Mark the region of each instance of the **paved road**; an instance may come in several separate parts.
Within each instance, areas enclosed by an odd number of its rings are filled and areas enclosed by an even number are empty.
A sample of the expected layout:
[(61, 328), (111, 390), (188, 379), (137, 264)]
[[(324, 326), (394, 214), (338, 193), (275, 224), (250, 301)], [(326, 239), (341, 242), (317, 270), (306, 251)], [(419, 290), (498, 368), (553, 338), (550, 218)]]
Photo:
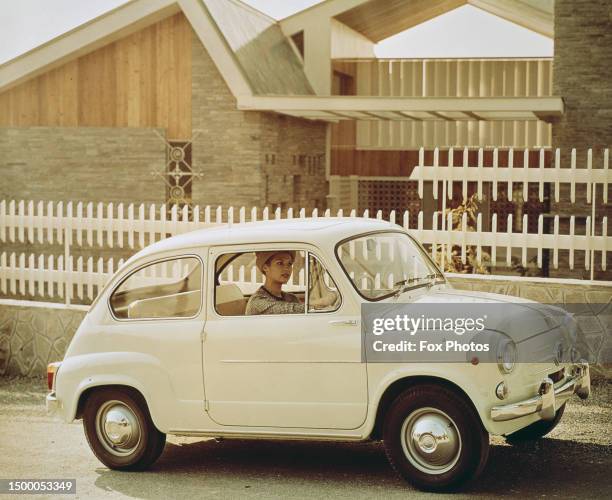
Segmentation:
[[(77, 498), (145, 498), (149, 499), (188, 498), (326, 498), (375, 499), (442, 497), (416, 491), (396, 477), (388, 465), (380, 443), (354, 444), (225, 440), (201, 440), (171, 437), (162, 456), (152, 470), (142, 473), (125, 473), (110, 471), (98, 462), (88, 448), (80, 422), (69, 425), (54, 421), (45, 414), (43, 402), (45, 391), (41, 381), (9, 380), (0, 378), (0, 478), (77, 478)], [(452, 498), (491, 497), (506, 495), (525, 497), (570, 498), (612, 498), (612, 383), (594, 387), (594, 397), (586, 403), (571, 401), (562, 422), (549, 437), (536, 443), (515, 447), (507, 445), (501, 438), (494, 438), (488, 465), (481, 479), (468, 491)], [(76, 498), (64, 495), (57, 498)]]

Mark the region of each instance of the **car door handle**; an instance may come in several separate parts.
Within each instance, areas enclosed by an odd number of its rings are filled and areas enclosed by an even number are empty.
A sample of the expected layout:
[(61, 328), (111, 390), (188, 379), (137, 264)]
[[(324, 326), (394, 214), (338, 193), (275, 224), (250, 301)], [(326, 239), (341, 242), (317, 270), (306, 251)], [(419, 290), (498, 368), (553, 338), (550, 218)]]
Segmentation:
[(359, 323), (358, 322), (357, 320), (331, 320), (333, 321), (329, 321), (329, 324), (333, 326), (355, 326)]

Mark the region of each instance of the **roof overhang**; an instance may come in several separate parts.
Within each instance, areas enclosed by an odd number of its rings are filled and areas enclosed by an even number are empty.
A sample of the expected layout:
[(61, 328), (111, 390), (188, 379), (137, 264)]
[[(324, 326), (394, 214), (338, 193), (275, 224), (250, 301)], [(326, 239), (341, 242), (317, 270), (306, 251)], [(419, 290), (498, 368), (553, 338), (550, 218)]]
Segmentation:
[(204, 3), (199, 0), (132, 0), (18, 57), (0, 65), (0, 91), (6, 90), (27, 80), (147, 27), (169, 16), (182, 11), (192, 26), (196, 34), (215, 62), (223, 78), (234, 95), (252, 94), (252, 91), (231, 50), (221, 34)]
[(553, 122), (564, 114), (564, 104), (561, 97), (447, 97), (435, 98), (423, 97), (411, 98), (405, 97), (319, 96), (243, 96), (238, 98), (238, 109), (275, 112), (296, 117), (334, 122), (341, 120), (439, 121), (495, 121), (520, 120)]
[(554, 37), (554, 0), (326, 0), (280, 21), (282, 27), (286, 34), (290, 35), (302, 29), (315, 19), (319, 21), (327, 17), (332, 17), (360, 33), (375, 43), (441, 15), (463, 5), (470, 5), (548, 37)]

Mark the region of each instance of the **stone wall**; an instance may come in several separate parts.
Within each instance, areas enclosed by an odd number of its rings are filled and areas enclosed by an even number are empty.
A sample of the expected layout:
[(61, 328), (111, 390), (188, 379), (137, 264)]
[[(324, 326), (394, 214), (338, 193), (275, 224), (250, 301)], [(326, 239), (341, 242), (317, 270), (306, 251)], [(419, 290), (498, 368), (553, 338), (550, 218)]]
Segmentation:
[(14, 301), (2, 301), (0, 308), (0, 375), (39, 376), (45, 375), (48, 363), (62, 360), (69, 343), (86, 313), (87, 307), (77, 306), (66, 307), (60, 304), (38, 304), (34, 302)]
[(599, 283), (577, 280), (542, 278), (522, 278), (495, 276), (480, 276), (476, 277), (457, 274), (446, 274), (450, 282), (457, 289), (480, 291), (520, 297), (543, 303), (568, 305), (567, 309), (573, 313), (583, 332), (588, 349), (598, 361), (593, 371), (595, 376), (604, 376), (612, 379), (612, 367), (609, 363), (612, 358), (612, 282), (606, 282)]
[[(44, 376), (47, 363), (62, 359), (66, 349), (87, 310), (87, 306), (69, 306), (22, 301), (4, 300), (0, 302), (0, 375)], [(581, 304), (580, 310), (574, 309), (589, 344), (599, 360), (612, 359), (612, 283), (596, 284), (574, 280), (559, 280), (531, 278), (479, 277), (459, 275), (448, 275), (453, 286), (458, 289), (483, 291), (527, 298), (546, 303)], [(594, 376), (612, 378), (612, 367), (599, 364), (592, 367)], [(592, 310), (594, 303), (599, 305), (597, 311)], [(591, 311), (590, 315), (580, 315), (586, 311)]]

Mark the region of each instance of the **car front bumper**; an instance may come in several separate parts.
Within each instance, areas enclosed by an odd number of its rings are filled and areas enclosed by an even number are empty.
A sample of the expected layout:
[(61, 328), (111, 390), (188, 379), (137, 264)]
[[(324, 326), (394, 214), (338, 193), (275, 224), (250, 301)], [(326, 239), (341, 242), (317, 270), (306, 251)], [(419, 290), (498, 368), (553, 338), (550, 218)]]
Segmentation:
[(491, 407), (491, 420), (496, 421), (507, 421), (538, 413), (542, 420), (553, 420), (556, 412), (573, 394), (577, 394), (582, 400), (588, 398), (590, 394), (590, 375), (588, 363), (573, 364), (570, 370), (570, 377), (561, 383), (558, 387), (554, 387), (553, 381), (548, 377), (543, 379), (539, 388), (538, 395), (529, 399), (509, 404)]

